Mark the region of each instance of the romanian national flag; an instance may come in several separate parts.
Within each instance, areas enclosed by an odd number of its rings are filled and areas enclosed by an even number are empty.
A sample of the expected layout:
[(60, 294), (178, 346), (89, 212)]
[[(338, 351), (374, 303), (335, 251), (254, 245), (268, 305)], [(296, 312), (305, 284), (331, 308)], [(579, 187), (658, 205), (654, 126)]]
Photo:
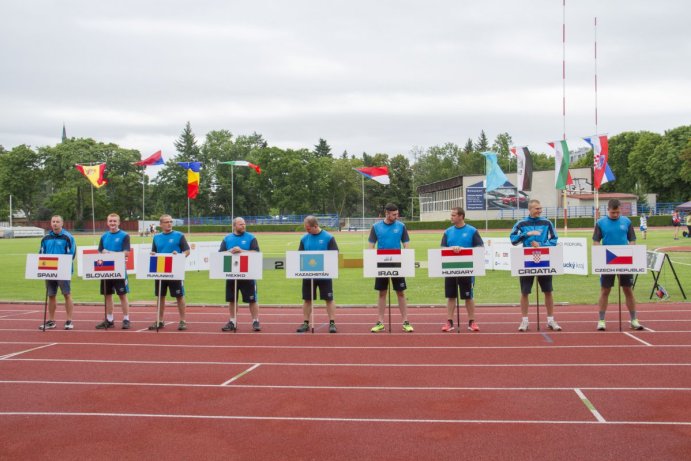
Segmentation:
[(441, 250), (441, 257), (442, 269), (468, 269), (473, 268), (473, 249), (462, 249), (457, 253), (451, 249)]
[(95, 188), (99, 188), (107, 184), (107, 181), (104, 177), (105, 170), (107, 165), (104, 163), (98, 165), (88, 166), (77, 164), (76, 163), (75, 168), (87, 178)]
[(150, 166), (161, 165), (165, 163), (162, 157), (162, 152), (159, 150), (150, 156), (138, 162), (135, 162), (134, 165), (141, 166)]
[(113, 272), (115, 269), (115, 264), (114, 260), (97, 260), (95, 261), (94, 262), (94, 271)]
[(246, 255), (225, 255), (223, 262), (223, 272), (238, 273), (244, 273), (248, 272), (249, 261), (249, 257)]
[(150, 256), (150, 262), (149, 273), (172, 273), (173, 260), (173, 256)]
[(188, 190), (188, 197), (192, 199), (196, 198), (199, 192), (200, 174), (202, 162), (176, 162), (183, 168), (187, 169), (188, 173), (188, 178), (187, 182)]
[(38, 270), (58, 270), (58, 257), (45, 257), (41, 256), (38, 260)]

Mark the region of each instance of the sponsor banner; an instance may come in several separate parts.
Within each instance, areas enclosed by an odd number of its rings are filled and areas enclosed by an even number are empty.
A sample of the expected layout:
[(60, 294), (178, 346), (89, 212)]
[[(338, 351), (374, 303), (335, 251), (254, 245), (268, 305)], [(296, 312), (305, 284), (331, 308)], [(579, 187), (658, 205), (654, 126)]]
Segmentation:
[(25, 270), (25, 279), (50, 280), (71, 280), (72, 272), (72, 255), (55, 255), (33, 254), (27, 254)]
[(592, 245), (592, 273), (596, 275), (609, 274), (645, 274), (648, 268), (647, 253), (647, 247), (644, 245)]
[(415, 252), (411, 249), (367, 249), (363, 251), (363, 261), (364, 277), (368, 278), (377, 277), (415, 277)]
[(328, 250), (324, 251), (290, 251), (286, 252), (286, 277), (303, 279), (308, 278), (338, 278), (338, 251)]
[(481, 276), (485, 275), (485, 249), (482, 247), (462, 248), (458, 253), (449, 248), (428, 250), (428, 273), (429, 277), (448, 277), (471, 276)]
[(81, 277), (85, 280), (118, 279), (122, 279), (126, 278), (126, 265), (124, 253), (106, 253), (102, 254), (96, 253), (83, 253), (80, 261)]
[(209, 279), (217, 279), (258, 280), (262, 278), (263, 262), (262, 253), (253, 251), (249, 251), (233, 254), (229, 252), (221, 252), (209, 253)]
[(511, 248), (510, 252), (511, 258), (511, 275), (516, 276), (547, 275), (560, 275), (564, 273), (563, 258), (563, 249), (560, 245), (551, 247), (528, 247), (518, 246)]
[(184, 280), (185, 276), (185, 254), (150, 254), (140, 251), (138, 256), (137, 271), (136, 275), (138, 279), (161, 280)]
[(486, 269), (497, 270), (503, 270), (510, 271), (511, 269), (510, 251), (513, 246), (510, 242), (510, 238), (489, 238), (485, 240), (485, 265)]
[(563, 249), (563, 258), (564, 274), (583, 275), (588, 275), (588, 251), (587, 240), (584, 238), (577, 238), (561, 237), (558, 239), (558, 243)]

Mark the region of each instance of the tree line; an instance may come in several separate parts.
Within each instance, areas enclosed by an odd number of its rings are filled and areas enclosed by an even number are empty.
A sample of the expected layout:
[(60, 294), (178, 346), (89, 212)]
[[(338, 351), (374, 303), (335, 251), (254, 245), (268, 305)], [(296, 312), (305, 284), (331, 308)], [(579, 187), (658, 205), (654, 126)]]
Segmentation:
[[(145, 184), (146, 219), (165, 213), (178, 217), (187, 217), (186, 170), (177, 165), (177, 161), (199, 161), (203, 163), (198, 197), (190, 203), (192, 216), (229, 216), (231, 212), (231, 167), (233, 172), (235, 215), (275, 215), (321, 213), (337, 213), (342, 216), (359, 216), (362, 212), (361, 176), (352, 169), (365, 166), (388, 166), (391, 180), (389, 187), (365, 179), (365, 215), (378, 216), (387, 202), (397, 203), (404, 217), (418, 216), (416, 187), (460, 175), (484, 175), (483, 151), (492, 150), (498, 153), (499, 164), (505, 172), (515, 171), (516, 165), (509, 150), (513, 143), (509, 133), (499, 133), (491, 145), (483, 130), (474, 142), (470, 137), (463, 146), (451, 143), (424, 148), (414, 147), (408, 155), (379, 153), (354, 156), (345, 151), (335, 156), (326, 140), (320, 138), (313, 148), (283, 149), (271, 145), (259, 134), (234, 136), (229, 130), (210, 131), (200, 142), (188, 122), (175, 142), (176, 154), (164, 153), (167, 162), (153, 179), (143, 174), (142, 168), (132, 164), (141, 158), (140, 151), (82, 138), (66, 139), (56, 145), (33, 148), (24, 144), (7, 150), (0, 146), (0, 219), (8, 219), (10, 194), (14, 210), (23, 210), (29, 221), (49, 218), (53, 214), (61, 214), (66, 219), (79, 223), (91, 218), (91, 185), (73, 166), (78, 163), (107, 163), (107, 186), (94, 190), (94, 208), (97, 219), (104, 219), (108, 213), (117, 212), (125, 219), (142, 219), (142, 180)], [(662, 134), (643, 131), (622, 133), (609, 138), (609, 163), (618, 179), (603, 186), (602, 192), (657, 193), (659, 201), (688, 201), (691, 188), (691, 125), (671, 129)], [(532, 152), (534, 170), (554, 169), (554, 158), (543, 152)], [(260, 166), (262, 173), (221, 163), (233, 160), (245, 160)], [(592, 166), (592, 151), (571, 166), (576, 167)]]

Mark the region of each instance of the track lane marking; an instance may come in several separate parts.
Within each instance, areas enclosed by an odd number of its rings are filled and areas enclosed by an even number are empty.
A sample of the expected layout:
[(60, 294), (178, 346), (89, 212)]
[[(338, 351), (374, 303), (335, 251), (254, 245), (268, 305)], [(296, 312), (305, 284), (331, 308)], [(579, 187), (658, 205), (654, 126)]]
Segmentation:
[(653, 347), (653, 345), (632, 334), (628, 332), (625, 332), (624, 334), (629, 337), (634, 339), (634, 340), (638, 341), (647, 346)]
[(262, 364), (260, 363), (256, 363), (251, 367), (238, 374), (221, 384), (221, 386), (226, 386), (244, 376), (257, 368)]
[(603, 423), (607, 422), (603, 416), (599, 413), (595, 407), (589, 400), (582, 391), (578, 387), (573, 389), (583, 403), (593, 415), (597, 420), (598, 422)]
[(19, 355), (29, 352), (41, 349), (52, 346), (58, 345), (58, 343), (51, 343), (49, 344), (44, 344), (44, 345), (21, 351), (0, 356), (0, 360), (6, 360)]

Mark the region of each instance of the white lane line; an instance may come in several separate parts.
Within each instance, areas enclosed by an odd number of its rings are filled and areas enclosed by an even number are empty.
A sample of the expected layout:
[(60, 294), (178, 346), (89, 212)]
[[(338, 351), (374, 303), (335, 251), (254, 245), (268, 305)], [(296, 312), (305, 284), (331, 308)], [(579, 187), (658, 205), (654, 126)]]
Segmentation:
[(259, 367), (262, 363), (256, 363), (256, 364), (242, 372), (233, 377), (222, 384), (221, 385), (221, 386), (225, 386), (235, 381), (254, 370)]
[(638, 341), (647, 346), (648, 346), (652, 347), (653, 345), (647, 342), (628, 332), (625, 332), (624, 334)]
[(584, 404), (591, 412), (597, 420), (598, 422), (603, 423), (607, 422), (597, 410), (593, 404), (589, 401), (582, 391), (578, 388), (574, 388), (575, 393), (576, 393)]
[(44, 344), (44, 345), (25, 350), (0, 356), (0, 360), (4, 360), (29, 352), (48, 347), (57, 345), (59, 343), (51, 343), (49, 344)]
[(289, 421), (312, 422), (340, 422), (373, 423), (436, 424), (527, 424), (532, 425), (536, 424), (543, 425), (555, 424), (566, 425), (592, 425), (590, 424), (661, 426), (691, 426), (691, 422), (659, 421), (610, 421), (602, 423), (596, 421), (540, 420), (470, 420), (434, 419), (357, 418), (270, 416), (228, 415), (202, 415), (180, 414), (160, 414), (73, 412), (0, 412), (0, 416), (39, 416), (54, 417), (58, 416), (67, 417), (71, 416), (82, 417), (109, 417), (142, 418), (185, 419), (208, 420), (236, 420), (259, 421)]

